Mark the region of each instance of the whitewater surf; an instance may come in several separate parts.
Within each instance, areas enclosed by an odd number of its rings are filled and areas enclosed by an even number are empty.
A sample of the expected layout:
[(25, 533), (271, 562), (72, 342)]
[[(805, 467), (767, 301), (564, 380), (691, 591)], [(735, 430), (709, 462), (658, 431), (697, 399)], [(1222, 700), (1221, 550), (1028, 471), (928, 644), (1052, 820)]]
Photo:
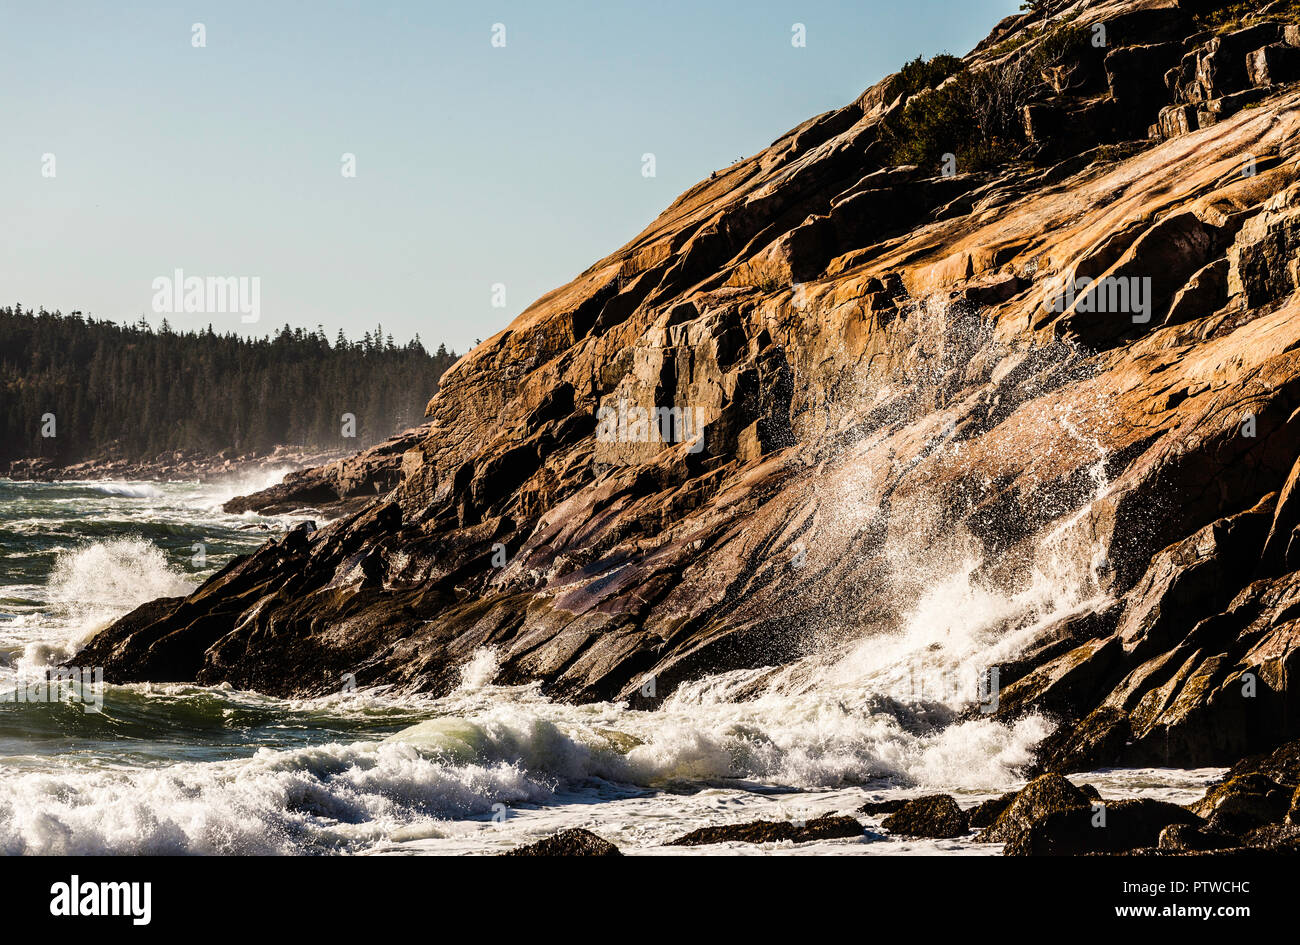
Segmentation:
[[(0, 850), (10, 854), (497, 853), (571, 826), (591, 829), (629, 853), (999, 853), (999, 846), (892, 836), (871, 829), (861, 838), (797, 844), (666, 846), (696, 827), (760, 819), (803, 821), (873, 801), (943, 791), (971, 804), (1019, 786), (1035, 745), (1052, 730), (1050, 720), (1033, 714), (1008, 725), (980, 713), (979, 668), (1019, 653), (1052, 619), (1096, 603), (1091, 565), (1050, 547), (1069, 533), (1068, 520), (1049, 536), (1031, 581), (1008, 593), (982, 582), (978, 559), (953, 548), (942, 575), (932, 576), (895, 634), (834, 645), (789, 665), (711, 675), (681, 687), (656, 711), (635, 711), (620, 703), (569, 704), (550, 701), (537, 686), (495, 686), (495, 654), (484, 648), (465, 666), (459, 687), (445, 697), (352, 688), (342, 679), (337, 695), (290, 701), (228, 688), (178, 684), (106, 685), (99, 713), (71, 700), (0, 702)], [(185, 594), (239, 553), (247, 553), (298, 519), (227, 515), (219, 504), (234, 489), (177, 483), (0, 483), (0, 683), (11, 691), (69, 659), (98, 629), (147, 600)], [(1149, 769), (1079, 775), (1106, 794), (1194, 800), (1221, 771)]]

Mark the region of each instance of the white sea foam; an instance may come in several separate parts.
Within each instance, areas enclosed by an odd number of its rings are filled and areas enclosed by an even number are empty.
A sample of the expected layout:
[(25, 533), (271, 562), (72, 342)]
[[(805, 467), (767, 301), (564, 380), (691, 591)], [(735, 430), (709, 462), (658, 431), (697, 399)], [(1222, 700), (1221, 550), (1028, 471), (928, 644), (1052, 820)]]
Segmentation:
[(377, 842), (396, 830), (434, 834), (440, 820), (489, 813), (494, 803), (543, 803), (552, 797), (551, 789), (510, 764), (450, 766), (404, 745), (364, 743), (352, 745), (330, 745), (280, 752), (261, 750), (252, 759), (212, 763), (179, 763), (160, 769), (28, 773), (0, 780), (0, 850), (7, 854), (271, 854), (310, 851), (346, 851)]
[(234, 497), (253, 494), (281, 483), (286, 475), (301, 467), (291, 464), (279, 466), (247, 469), (205, 485), (197, 500), (198, 506), (209, 509), (216, 509)]
[(491, 648), (485, 647), (477, 650), (471, 658), (462, 669), (460, 689), (468, 691), (477, 690), (490, 683), (497, 673), (499, 664), (498, 654)]

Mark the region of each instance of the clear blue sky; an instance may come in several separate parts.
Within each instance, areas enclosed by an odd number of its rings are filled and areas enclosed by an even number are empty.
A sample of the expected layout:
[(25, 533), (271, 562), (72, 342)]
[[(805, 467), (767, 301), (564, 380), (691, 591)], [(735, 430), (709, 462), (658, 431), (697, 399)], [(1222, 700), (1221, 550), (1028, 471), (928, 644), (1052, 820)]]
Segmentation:
[[(262, 321), (244, 326), (237, 315), (169, 315), (172, 325), (264, 333), (287, 322), (356, 336), (379, 321), (401, 341), (418, 332), (427, 345), (444, 341), (459, 351), (501, 329), (525, 306), (631, 238), (681, 191), (742, 155), (752, 154), (804, 119), (845, 103), (916, 54), (964, 53), (1020, 0), (898, 0), (682, 2), (277, 2), (157, 3), (0, 0), (0, 300), (125, 320), (154, 315), (152, 281), (181, 267), (187, 275), (260, 277)], [(491, 285), (505, 283), (507, 308), (491, 306)], [(339, 173), (344, 152), (356, 154), (356, 178)], [(806, 24), (807, 47), (791, 46), (793, 23)], [(656, 154), (657, 177), (640, 174), (644, 152)], [(494, 23), (505, 23), (505, 48), (490, 45)], [(191, 45), (195, 22), (206, 27), (206, 48)], [(55, 155), (55, 177), (42, 176), (44, 154)]]

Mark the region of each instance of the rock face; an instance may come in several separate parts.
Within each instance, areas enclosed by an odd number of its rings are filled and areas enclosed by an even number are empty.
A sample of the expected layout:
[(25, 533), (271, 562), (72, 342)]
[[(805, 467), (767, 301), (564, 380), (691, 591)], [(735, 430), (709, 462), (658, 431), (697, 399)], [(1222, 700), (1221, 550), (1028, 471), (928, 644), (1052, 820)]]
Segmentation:
[[(1002, 670), (996, 719), (1046, 711), (1059, 723), (1039, 755), (1042, 770), (1069, 771), (1106, 764), (1230, 764), (1300, 731), (1300, 619), (1300, 300), (1296, 296), (1300, 88), (1282, 83), (1294, 31), (1277, 19), (1212, 34), (1194, 18), (1213, 5), (1160, 0), (1060, 3), (1007, 21), (964, 64), (997, 87), (1065, 28), (1107, 41), (1071, 45), (1025, 106), (1049, 109), (1061, 123), (991, 170), (893, 165), (882, 123), (902, 107), (895, 76), (690, 189), (630, 243), (542, 299), (444, 375), (422, 432), (294, 481), (256, 507), (281, 508), (344, 497), (355, 509), (319, 530), (298, 530), (224, 569), (186, 599), (135, 613), (98, 635), (77, 662), (103, 666), (108, 680), (193, 680), (303, 696), (334, 691), (342, 678), (443, 694), (477, 647), (496, 648), (499, 684), (539, 680), (554, 699), (620, 699), (651, 709), (684, 681), (722, 670), (766, 666), (893, 629), (939, 577), (935, 562), (979, 561), (971, 580), (1014, 597), (1050, 573), (1071, 605), (984, 668)], [(1136, 141), (1116, 113), (1165, 126), (1164, 106), (1177, 108), (1179, 135)], [(1010, 843), (1020, 798), (986, 832)], [(1008, 617), (1004, 633), (1027, 633), (1027, 622)]]

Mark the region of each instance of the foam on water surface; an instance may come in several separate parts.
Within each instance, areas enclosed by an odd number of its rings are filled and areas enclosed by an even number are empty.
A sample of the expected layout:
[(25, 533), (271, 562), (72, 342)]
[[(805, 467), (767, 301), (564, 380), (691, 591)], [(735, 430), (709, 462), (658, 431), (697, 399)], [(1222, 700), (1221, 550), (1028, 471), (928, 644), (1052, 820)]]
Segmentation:
[[(282, 700), (222, 687), (159, 685), (110, 686), (98, 718), (68, 706), (0, 704), (0, 850), (16, 853), (494, 852), (570, 826), (584, 826), (636, 853), (991, 853), (966, 841), (910, 842), (871, 833), (862, 841), (683, 849), (664, 844), (696, 827), (755, 819), (795, 819), (851, 811), (865, 800), (945, 791), (967, 805), (1014, 788), (1051, 723), (1032, 715), (1008, 724), (974, 713), (982, 668), (1020, 653), (1056, 618), (1096, 605), (1099, 549), (1079, 551), (1069, 518), (1045, 539), (1034, 570), (1009, 589), (989, 586), (968, 544), (957, 542), (915, 574), (911, 605), (891, 632), (836, 644), (785, 667), (721, 673), (683, 685), (654, 712), (631, 711), (621, 703), (551, 703), (536, 686), (495, 686), (498, 653), (481, 649), (463, 666), (460, 686), (442, 699), (372, 690), (308, 700)], [(242, 530), (249, 518), (220, 513), (221, 492), (191, 484), (155, 484), (158, 494), (57, 485), (0, 483), (8, 504), (0, 528), (23, 557), (9, 562), (0, 595), (20, 603), (0, 607), (0, 675), (14, 676), (68, 657), (100, 626), (149, 599), (185, 593), (232, 554), (249, 550), (267, 536)], [(1218, 772), (1102, 772), (1094, 782), (1106, 796), (1146, 792), (1191, 800)], [(211, 550), (204, 571), (187, 568), (191, 542), (207, 539)]]

